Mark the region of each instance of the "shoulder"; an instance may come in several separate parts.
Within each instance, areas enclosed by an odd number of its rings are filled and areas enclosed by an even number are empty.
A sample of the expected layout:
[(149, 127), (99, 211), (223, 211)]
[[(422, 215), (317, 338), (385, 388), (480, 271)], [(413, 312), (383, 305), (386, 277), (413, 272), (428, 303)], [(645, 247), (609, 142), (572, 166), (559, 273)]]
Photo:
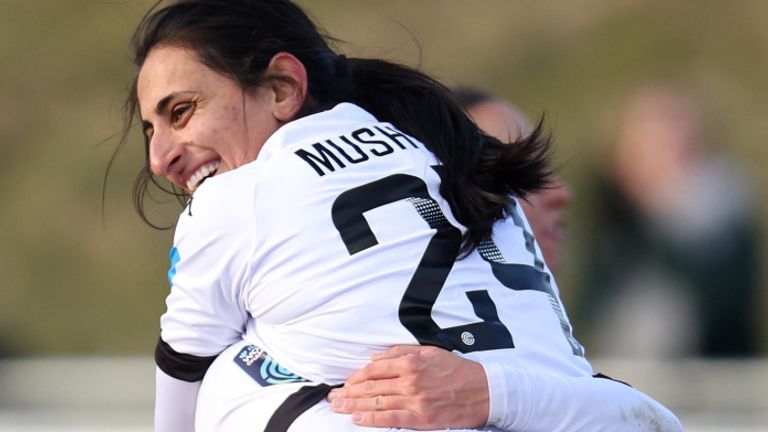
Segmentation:
[(223, 239), (231, 240), (235, 239), (244, 240), (252, 228), (250, 222), (254, 203), (256, 172), (249, 165), (209, 178), (194, 194), (189, 200), (186, 207), (180, 215), (176, 229), (175, 243), (181, 243), (190, 240), (197, 244), (208, 244), (213, 241)]

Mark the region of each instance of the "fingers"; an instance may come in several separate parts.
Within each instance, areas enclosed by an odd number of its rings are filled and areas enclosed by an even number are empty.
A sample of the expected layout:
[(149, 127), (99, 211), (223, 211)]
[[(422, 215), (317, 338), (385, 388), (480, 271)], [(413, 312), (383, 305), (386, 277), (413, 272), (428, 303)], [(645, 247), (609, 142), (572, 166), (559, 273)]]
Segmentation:
[(370, 363), (350, 376), (346, 383), (347, 385), (354, 384), (360, 384), (370, 380), (376, 380), (396, 378), (398, 375), (398, 369), (391, 363), (397, 359), (384, 359), (382, 360), (375, 360)]
[(419, 423), (419, 417), (413, 412), (405, 410), (391, 410), (393, 411), (373, 412), (355, 412), (352, 416), (352, 421), (356, 424), (369, 427), (387, 427), (421, 429), (425, 427)]
[[(473, 427), (483, 422), (474, 418), (478, 412), (487, 416), (487, 384), (482, 366), (472, 361), (464, 359), (438, 347), (426, 346), (396, 346), (383, 353), (372, 356), (372, 362), (353, 375), (342, 388), (332, 390), (328, 397), (334, 412), (352, 414), (354, 423), (368, 427), (396, 427), (420, 430), (435, 429), (467, 424)], [(476, 409), (478, 397), (481, 406)], [(471, 407), (470, 411), (466, 409), (467, 402)], [(477, 389), (478, 383), (484, 388)], [(475, 368), (480, 367), (479, 374)]]
[(365, 381), (359, 384), (347, 384), (343, 387), (334, 389), (329, 393), (328, 398), (329, 401), (340, 398), (358, 398), (371, 397), (379, 395), (395, 395), (400, 393), (396, 380), (392, 379), (381, 379), (373, 381)]
[(369, 380), (393, 378), (400, 376), (404, 373), (411, 372), (407, 368), (410, 360), (421, 355), (427, 355), (436, 352), (444, 352), (440, 348), (429, 346), (400, 345), (392, 347), (383, 353), (376, 353), (371, 355), (373, 361), (355, 373), (347, 380), (347, 384), (359, 384)]
[(346, 414), (352, 414), (352, 421), (359, 425), (371, 427), (429, 429), (432, 425), (409, 406), (407, 399), (397, 396), (376, 396), (370, 398), (348, 399), (335, 399), (331, 405), (334, 412)]
[(358, 398), (338, 398), (332, 399), (331, 404), (332, 410), (341, 413), (368, 412), (379, 412), (395, 410), (399, 410), (407, 407), (402, 397), (398, 396), (385, 396), (377, 395), (377, 396)]
[(417, 345), (399, 345), (397, 346), (393, 346), (383, 353), (374, 353), (371, 357), (373, 361), (381, 360), (386, 359), (391, 359), (403, 356), (409, 354), (416, 354), (420, 352), (425, 347)]

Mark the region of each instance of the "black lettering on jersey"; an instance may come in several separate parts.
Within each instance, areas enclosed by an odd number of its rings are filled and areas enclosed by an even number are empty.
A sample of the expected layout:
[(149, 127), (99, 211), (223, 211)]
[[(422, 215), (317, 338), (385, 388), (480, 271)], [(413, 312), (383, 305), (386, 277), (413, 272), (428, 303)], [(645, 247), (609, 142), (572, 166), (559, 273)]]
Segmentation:
[(371, 153), (376, 156), (383, 156), (394, 152), (394, 149), (387, 143), (385, 141), (369, 139), (365, 139), (361, 136), (365, 134), (371, 137), (375, 136), (374, 132), (367, 128), (362, 128), (355, 131), (351, 134), (353, 139), (362, 144), (371, 145), (379, 145), (383, 147), (382, 151), (377, 148), (369, 148)]
[(192, 208), (193, 196), (190, 196), (187, 203), (188, 216), (192, 216)]
[(408, 143), (414, 148), (418, 148), (415, 142), (411, 140), (408, 136), (400, 131), (389, 126), (382, 128), (377, 126), (374, 128), (383, 134), (402, 149), (406, 149), (405, 144), (401, 143), (401, 139), (406, 141)]
[[(331, 172), (371, 160), (371, 156), (382, 157), (392, 153), (398, 148), (404, 150), (411, 150), (406, 144), (413, 148), (419, 148), (416, 141), (405, 134), (390, 126), (380, 127), (374, 125), (373, 130), (366, 128), (361, 128), (348, 135), (341, 135), (333, 139), (326, 139), (324, 143), (318, 142), (311, 144), (312, 149), (299, 149), (294, 153), (311, 166), (319, 176), (323, 176)], [(396, 148), (384, 140), (372, 138), (383, 138), (395, 144)], [(366, 134), (371, 138), (362, 138)], [(354, 142), (366, 145), (362, 147)], [(368, 147), (374, 145), (378, 147)]]
[(331, 140), (326, 140), (326, 143), (337, 150), (349, 163), (355, 164), (369, 160), (369, 156), (363, 152), (363, 150), (358, 146), (354, 144), (345, 136), (340, 136), (339, 139), (353, 148), (359, 157), (355, 159), (348, 154), (345, 150), (336, 144)]
[(460, 251), (462, 235), (460, 229), (452, 225), (429, 193), (427, 185), (421, 178), (404, 174), (394, 174), (346, 191), (339, 195), (333, 204), (331, 211), (333, 222), (350, 255), (354, 255), (378, 244), (378, 239), (365, 217), (364, 212), (403, 200), (410, 202), (418, 214), (434, 232), (410, 281), (403, 294), (399, 307), (398, 318), (420, 344), (438, 346), (449, 350), (458, 350), (464, 353), (496, 349), (511, 348), (515, 346), (510, 332), (500, 320), (496, 306), (486, 290), (465, 292), (479, 321), (455, 326), (441, 327), (432, 317), (433, 309)]
[(331, 160), (335, 161), (339, 168), (344, 168), (345, 166), (339, 158), (330, 150), (319, 143), (315, 143), (311, 146), (318, 152), (319, 156), (303, 149), (298, 150), (294, 153), (305, 161), (317, 172), (320, 177), (326, 174), (318, 164), (320, 164), (331, 172), (335, 171), (334, 165)]

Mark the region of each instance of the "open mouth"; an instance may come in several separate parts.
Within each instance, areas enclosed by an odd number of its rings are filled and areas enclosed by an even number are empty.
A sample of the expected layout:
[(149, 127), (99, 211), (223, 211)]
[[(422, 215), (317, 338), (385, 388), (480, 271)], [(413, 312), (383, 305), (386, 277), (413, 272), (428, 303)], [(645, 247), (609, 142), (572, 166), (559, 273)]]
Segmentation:
[(215, 175), (219, 167), (220, 163), (219, 161), (213, 161), (204, 165), (197, 169), (187, 181), (186, 185), (188, 190), (191, 192), (193, 192), (207, 179)]

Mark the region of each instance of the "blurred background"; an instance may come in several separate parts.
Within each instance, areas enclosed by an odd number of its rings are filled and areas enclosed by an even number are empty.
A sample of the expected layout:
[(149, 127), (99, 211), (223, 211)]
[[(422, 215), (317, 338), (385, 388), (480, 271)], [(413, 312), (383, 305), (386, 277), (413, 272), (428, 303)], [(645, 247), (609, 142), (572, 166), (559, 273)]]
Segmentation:
[[(568, 237), (557, 280), (576, 332), (596, 370), (630, 382), (677, 411), (690, 431), (755, 431), (768, 429), (768, 273), (762, 271), (766, 262), (768, 197), (767, 138), (768, 4), (764, 1), (567, 0), (533, 1), (389, 0), (385, 1), (299, 0), (339, 43), (337, 48), (348, 55), (386, 58), (419, 67), (449, 85), (469, 83), (513, 103), (535, 120), (543, 114), (553, 137), (558, 174), (571, 186), (572, 200), (566, 212)], [(128, 40), (135, 25), (154, 0), (2, 0), (0, 6), (0, 167), (2, 171), (0, 223), (0, 430), (150, 430), (153, 387), (153, 352), (167, 289), (165, 275), (172, 231), (157, 231), (145, 226), (131, 208), (131, 186), (144, 157), (139, 131), (133, 131), (105, 181), (105, 169), (120, 139), (122, 103), (133, 72)], [(157, 223), (172, 225), (180, 207), (161, 196), (150, 212)]]

